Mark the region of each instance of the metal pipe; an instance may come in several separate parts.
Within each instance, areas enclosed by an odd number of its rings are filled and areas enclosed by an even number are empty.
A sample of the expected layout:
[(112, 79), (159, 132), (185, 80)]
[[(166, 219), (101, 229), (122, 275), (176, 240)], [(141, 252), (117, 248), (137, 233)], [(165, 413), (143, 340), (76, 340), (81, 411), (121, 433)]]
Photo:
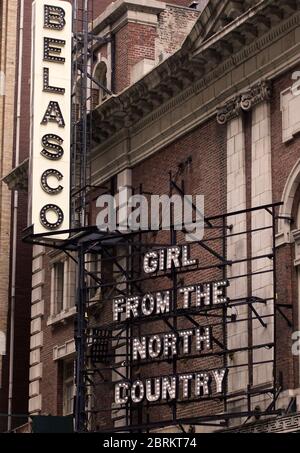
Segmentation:
[[(15, 190), (13, 200), (12, 240), (12, 248), (11, 267), (12, 271), (11, 280), (11, 292), (10, 315), (10, 336), (9, 359), (9, 377), (8, 400), (8, 418), (7, 429), (10, 433), (12, 426), (12, 414), (13, 392), (14, 362), (15, 311), (16, 273), (16, 264), (17, 228), (18, 204), (18, 191)], [(19, 166), (20, 136), (21, 104), (22, 74), (23, 54), (22, 50), (23, 46), (24, 10), (24, 0), (20, 0), (19, 32), (19, 36), (18, 53), (19, 51), (18, 62), (17, 103), (16, 130), (15, 166)]]

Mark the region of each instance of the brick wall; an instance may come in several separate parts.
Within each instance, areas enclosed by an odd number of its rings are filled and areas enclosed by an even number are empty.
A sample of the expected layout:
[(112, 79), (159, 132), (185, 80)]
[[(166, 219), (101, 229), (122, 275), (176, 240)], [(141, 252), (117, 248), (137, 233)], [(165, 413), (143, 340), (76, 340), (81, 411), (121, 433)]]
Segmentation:
[(40, 384), (40, 392), (42, 396), (42, 414), (63, 415), (62, 380), (62, 365), (59, 360), (54, 360), (53, 350), (55, 346), (62, 346), (68, 341), (74, 340), (74, 318), (67, 318), (60, 323), (53, 325), (47, 325), (51, 312), (51, 281), (50, 276), (51, 272), (51, 268), (48, 255), (49, 249), (46, 249), (46, 253), (44, 256), (44, 267), (49, 278), (45, 278), (42, 290), (42, 295), (44, 302), (44, 312), (42, 320), (43, 346), (41, 351), (42, 377)]
[(135, 23), (128, 23), (115, 33), (115, 56), (114, 91), (119, 92), (128, 86), (134, 81), (133, 76), (133, 69), (135, 65), (143, 60), (149, 60), (153, 62), (153, 66), (172, 54), (179, 48), (195, 23), (199, 15), (199, 11), (167, 5), (166, 9), (158, 15), (158, 22), (157, 27)]
[[(294, 388), (298, 386), (299, 378), (299, 373), (298, 368), (299, 358), (292, 357), (291, 352), (292, 343), (291, 339), (292, 331), (299, 330), (298, 319), (298, 314), (299, 310), (298, 301), (298, 291), (296, 279), (296, 270), (294, 266), (294, 244), (288, 244), (278, 249), (277, 275), (278, 279), (277, 285), (278, 291), (278, 302), (282, 304), (293, 304), (293, 311), (286, 309), (282, 309), (292, 323), (292, 328), (289, 329), (286, 322), (281, 315), (277, 314), (278, 328), (278, 347), (277, 351), (278, 367), (282, 374), (284, 388)], [(280, 93), (292, 85), (292, 81), (291, 77), (293, 72), (300, 69), (296, 67), (274, 80), (273, 87), (273, 94), (271, 104), (271, 114), (272, 166), (273, 202), (281, 201), (285, 184), (290, 173), (293, 167), (300, 156), (299, 149), (299, 136), (287, 143), (282, 143), (282, 115), (280, 109)], [(294, 220), (299, 203), (299, 193), (295, 198), (293, 212)], [(291, 230), (296, 229), (296, 222), (291, 223)]]
[[(227, 211), (227, 152), (226, 148), (227, 134), (226, 127), (220, 127), (214, 117), (200, 127), (133, 168), (132, 175), (135, 189), (142, 183), (144, 191), (158, 194), (169, 193), (169, 177), (168, 172), (177, 173), (179, 164), (191, 156), (193, 161), (178, 178), (179, 184), (183, 179), (187, 193), (205, 194), (205, 212), (207, 216)], [(198, 12), (170, 8), (160, 15), (158, 32), (155, 27), (129, 23), (116, 32), (115, 53), (116, 62), (115, 83), (115, 91), (119, 92), (130, 84), (131, 67), (143, 59), (157, 60), (157, 52), (173, 53), (184, 38), (188, 28), (192, 26), (191, 16), (194, 21)], [(282, 372), (284, 389), (294, 388), (296, 384), (298, 361), (291, 356), (291, 332), (297, 328), (297, 317), (298, 309), (295, 270), (293, 265), (294, 253), (293, 245), (286, 245), (278, 250), (277, 268), (278, 272), (278, 303), (294, 304), (294, 315), (287, 311), (293, 324), (293, 329), (288, 329), (286, 321), (278, 314), (277, 344), (278, 374)], [(58, 363), (53, 361), (53, 347), (63, 343), (73, 337), (73, 322), (70, 320), (56, 327), (46, 326), (50, 308), (50, 279), (46, 278), (43, 290), (43, 298), (45, 302), (45, 311), (42, 326), (44, 334), (44, 344), (42, 352), (43, 374), (40, 389), (43, 399), (41, 413), (62, 414), (61, 370)], [(282, 123), (280, 108), (280, 92), (291, 85), (291, 71), (274, 80), (271, 107), (272, 186), (274, 202), (280, 201), (285, 183), (292, 168), (299, 156), (299, 138), (283, 145), (281, 137)], [(252, 187), (251, 147), (252, 143), (251, 125), (253, 120), (249, 114), (245, 122), (246, 146), (246, 169), (247, 191), (246, 207), (251, 207)], [(112, 400), (112, 384), (106, 383), (98, 393), (97, 399), (109, 407)], [(219, 275), (217, 271), (210, 271), (184, 278), (184, 284), (214, 278)], [(99, 322), (107, 322), (111, 320), (111, 306), (107, 304), (100, 309)], [(108, 416), (101, 415), (97, 418), (99, 426), (110, 426), (111, 422)], [(162, 367), (154, 370), (156, 376), (170, 369)], [(219, 405), (210, 403), (209, 407), (210, 411), (218, 411)], [(208, 254), (199, 254), (200, 259), (210, 263)], [(176, 33), (176, 43), (174, 36), (180, 24), (184, 24), (182, 34)], [(156, 414), (157, 420), (169, 415), (164, 411)], [(49, 275), (49, 264), (46, 258), (45, 263), (46, 275)], [(188, 415), (190, 408), (181, 410), (180, 415)], [(195, 368), (202, 363), (201, 359), (193, 364)], [(246, 219), (249, 227), (251, 219), (249, 215)], [(185, 5), (190, 2), (178, 2), (176, 4)], [(172, 12), (176, 10), (180, 12), (175, 16)], [(203, 409), (208, 409), (208, 405), (203, 405)], [(252, 245), (248, 243), (248, 251)], [(213, 362), (207, 361), (207, 366)]]
[[(200, 12), (193, 9), (187, 9), (169, 6), (159, 16), (159, 23), (157, 32), (156, 47), (156, 61), (158, 62), (173, 54), (180, 46), (187, 36), (199, 16)], [(184, 6), (184, 2), (179, 2), (177, 3)]]
[(112, 2), (111, 0), (94, 0), (93, 3), (93, 13), (94, 17), (96, 17), (102, 13)]
[[(25, 2), (24, 14), (23, 49), (18, 49), (19, 39), (18, 2), (4, 2), (1, 17), (3, 22), (7, 18), (6, 24), (2, 22), (1, 50), (1, 68), (6, 74), (5, 96), (0, 97), (0, 103), (3, 107), (2, 123), (0, 127), (0, 136), (2, 136), (1, 157), (2, 164), (1, 171), (1, 177), (6, 176), (15, 163), (14, 149), (16, 138), (15, 134), (16, 116), (18, 62), (19, 52), (22, 52), (22, 93), (21, 97), (20, 150), (19, 161), (22, 162), (29, 154), (30, 73), (31, 31), (31, 2)], [(14, 368), (12, 410), (13, 414), (25, 414), (28, 410), (28, 383), (30, 327), (31, 260), (31, 247), (22, 242), (23, 231), (27, 226), (27, 193), (18, 193), (18, 200), (16, 256), (17, 256), (16, 271), (14, 328)], [(1, 224), (1, 230), (5, 235), (6, 246), (2, 240), (0, 245), (2, 261), (0, 266), (2, 290), (7, 285), (6, 298), (3, 292), (1, 296), (2, 305), (0, 309), (3, 322), (7, 324), (7, 353), (5, 357), (2, 383), (3, 387), (0, 391), (0, 412), (7, 412), (8, 384), (8, 375), (10, 351), (10, 345), (8, 341), (10, 333), (10, 293), (8, 272), (11, 276), (12, 268), (11, 263), (12, 245), (9, 231), (12, 227), (11, 217), (12, 213), (11, 194), (5, 184), (1, 182), (1, 192), (5, 198), (5, 202), (2, 207)], [(12, 417), (12, 428), (24, 423), (24, 418)], [(2, 428), (7, 429), (7, 418), (1, 418)]]
[[(205, 194), (205, 208), (206, 216), (226, 211), (228, 207), (226, 203), (227, 182), (226, 169), (227, 164), (226, 149), (226, 127), (219, 126), (214, 118), (132, 169), (133, 187), (137, 189), (141, 183), (144, 191), (160, 194), (169, 192), (169, 179), (168, 172), (176, 173), (178, 169), (178, 164), (185, 161), (188, 157), (192, 155), (192, 163), (186, 172), (178, 176), (178, 183), (184, 180), (187, 193)], [(294, 263), (294, 244), (281, 247), (277, 250), (277, 304), (293, 304), (293, 311), (282, 308), (292, 323), (291, 329), (284, 318), (277, 313), (277, 325), (276, 338), (277, 380), (282, 383), (284, 390), (298, 387), (299, 372), (298, 367), (299, 359), (292, 356), (291, 349), (291, 335), (293, 331), (298, 329), (298, 293)], [(270, 104), (271, 146), (271, 159), (272, 167), (268, 166), (268, 172), (272, 171), (272, 183), (273, 203), (281, 200), (284, 187), (288, 177), (299, 156), (299, 137), (286, 144), (282, 144), (282, 115), (280, 109), (280, 93), (291, 85), (291, 75), (294, 69), (275, 79), (273, 86), (273, 92)], [(256, 121), (253, 115), (257, 116), (259, 112), (264, 112), (264, 107), (260, 106), (253, 112), (246, 115), (243, 122), (245, 131), (246, 173), (246, 200), (245, 207), (251, 207), (256, 205), (255, 198), (256, 191), (255, 174), (255, 130)], [(171, 374), (167, 365), (162, 365), (154, 369), (145, 367), (143, 371), (145, 376)], [(214, 275), (210, 273), (195, 274), (184, 279), (184, 285), (198, 280), (203, 281), (209, 277), (214, 279)], [(259, 340), (257, 331), (252, 331), (252, 327), (250, 322), (246, 328), (246, 333), (253, 336), (255, 342)], [(154, 416), (157, 421), (169, 416), (165, 409), (161, 409)], [(257, 238), (248, 236), (248, 254), (255, 245)], [(300, 188), (295, 198), (293, 217), (295, 218), (296, 212), (300, 199)], [(246, 292), (250, 293), (253, 289), (253, 283), (249, 277), (245, 282)], [(218, 410), (219, 406), (211, 404), (202, 406), (211, 411)], [(253, 216), (247, 215), (246, 221), (249, 228), (254, 220)], [(163, 279), (152, 288), (164, 287)], [(261, 132), (267, 136), (268, 128), (261, 126)], [(179, 415), (188, 415), (188, 409), (183, 409)], [(152, 327), (148, 327), (147, 333), (151, 332)], [(251, 272), (251, 264), (246, 271)], [(295, 228), (295, 224), (291, 224), (291, 229)], [(201, 361), (192, 365), (196, 367)], [(207, 366), (212, 362), (206, 360)], [(206, 261), (208, 256), (202, 256)], [(162, 330), (156, 326), (156, 331)], [(151, 290), (151, 285), (146, 288)]]
[(131, 70), (133, 66), (144, 58), (152, 60), (155, 60), (155, 43), (156, 31), (155, 27), (150, 27), (145, 25), (139, 24), (128, 23), (117, 32), (115, 36), (115, 71), (114, 76), (115, 84), (114, 88), (115, 92), (119, 92), (130, 85)]
[[(142, 191), (158, 194), (169, 194), (169, 172), (171, 172), (178, 185), (184, 184), (186, 194), (200, 194), (205, 196), (205, 212), (207, 216), (219, 214), (226, 211), (227, 202), (226, 197), (226, 129), (219, 127), (214, 118), (135, 167), (132, 171), (133, 187), (138, 188), (142, 183)], [(177, 362), (177, 373), (191, 372), (216, 367), (222, 367), (222, 358), (214, 357), (181, 360)], [(180, 286), (186, 286), (202, 282), (222, 279), (222, 272), (218, 269), (210, 269), (179, 275)], [(192, 414), (216, 413), (222, 409), (218, 401), (203, 401), (200, 406), (196, 403), (191, 403), (187, 405), (178, 405), (178, 417), (188, 417)], [(163, 362), (159, 364), (149, 365), (136, 368), (132, 374), (139, 373), (141, 377), (172, 375), (172, 362)], [(200, 263), (204, 266), (212, 264), (217, 260), (199, 246), (194, 245), (190, 248), (192, 256), (198, 258)], [(159, 321), (153, 323), (142, 325), (138, 336), (155, 332), (168, 332), (169, 330), (165, 323)], [(144, 284), (143, 289), (150, 292), (168, 288), (172, 285), (169, 279), (164, 277)], [(165, 407), (158, 407), (150, 411), (152, 421), (170, 420), (172, 417), (170, 409)], [(152, 240), (159, 243), (170, 243), (170, 232), (155, 234)], [(192, 161), (179, 176), (175, 177), (178, 172), (178, 165), (186, 161), (191, 157)], [(178, 318), (178, 329), (190, 328), (190, 324), (183, 318)], [(214, 337), (221, 339), (221, 332), (219, 326), (214, 326)], [(221, 243), (215, 243), (213, 248), (221, 254)], [(196, 320), (203, 324), (203, 318), (195, 316)], [(212, 319), (205, 319), (206, 324), (212, 324)], [(184, 240), (181, 232), (177, 239)], [(182, 300), (178, 299), (178, 306), (182, 305)], [(218, 349), (214, 344), (214, 352)]]

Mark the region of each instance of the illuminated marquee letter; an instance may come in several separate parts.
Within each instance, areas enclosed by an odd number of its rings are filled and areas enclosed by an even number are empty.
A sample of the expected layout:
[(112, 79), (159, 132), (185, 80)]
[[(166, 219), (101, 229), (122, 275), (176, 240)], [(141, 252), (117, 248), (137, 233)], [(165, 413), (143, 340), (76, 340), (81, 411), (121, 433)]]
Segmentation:
[[(64, 215), (61, 209), (56, 205), (52, 204), (48, 204), (43, 207), (40, 212), (40, 220), (43, 226), (48, 230), (57, 230), (62, 224), (64, 219)], [(55, 220), (49, 220), (49, 216), (54, 214)]]
[[(46, 37), (44, 39), (44, 53), (43, 60), (46, 61), (60, 63), (64, 63), (66, 58), (62, 57), (56, 55), (60, 55), (62, 51), (62, 47), (64, 47), (67, 41), (63, 40)], [(51, 44), (55, 44), (56, 46), (51, 45)]]
[(148, 349), (150, 358), (154, 359), (160, 356), (160, 355), (162, 351), (162, 344), (161, 339), (159, 335), (155, 335), (149, 338)]
[(50, 5), (44, 5), (44, 27), (50, 29), (58, 30), (62, 30), (65, 27), (66, 23), (64, 17), (65, 19), (65, 12), (63, 8)]
[(160, 378), (156, 378), (154, 379), (147, 379), (146, 382), (146, 397), (147, 401), (152, 402), (158, 401), (160, 399), (161, 387), (161, 380)]
[(170, 292), (168, 291), (166, 291), (163, 293), (158, 292), (156, 295), (156, 300), (157, 304), (156, 313), (157, 314), (169, 313), (170, 309)]
[(133, 360), (137, 360), (138, 358), (138, 354), (139, 354), (141, 359), (145, 360), (146, 358), (146, 337), (142, 337), (140, 341), (138, 338), (134, 338), (133, 341)]
[(190, 397), (191, 389), (191, 381), (193, 378), (193, 374), (184, 374), (179, 376), (179, 380), (183, 382), (183, 398), (185, 398), (185, 399)]
[(153, 313), (155, 305), (154, 297), (149, 293), (142, 297), (142, 303), (141, 308), (142, 312), (145, 316), (149, 316)]
[(158, 254), (155, 252), (149, 252), (145, 254), (144, 259), (143, 265), (145, 273), (149, 273), (147, 274), (154, 273), (158, 268)]
[(64, 153), (64, 151), (61, 145), (63, 144), (63, 140), (60, 136), (53, 134), (47, 134), (42, 137), (42, 144), (44, 147), (41, 152), (41, 155), (47, 159), (52, 160), (57, 160), (61, 159)]
[(224, 290), (223, 288), (228, 286), (228, 281), (221, 281), (213, 284), (213, 304), (218, 304), (225, 303), (227, 302), (227, 298), (228, 297), (224, 296)]
[(137, 296), (133, 296), (128, 298), (127, 297), (126, 306), (126, 318), (130, 318), (132, 313), (134, 318), (138, 317), (138, 311), (137, 309), (139, 305), (139, 297)]
[(203, 305), (210, 305), (211, 301), (211, 296), (210, 285), (208, 284), (200, 285), (196, 287), (196, 306), (199, 307)]
[(168, 247), (167, 254), (167, 269), (171, 269), (172, 267), (172, 262), (175, 268), (179, 268), (180, 266), (179, 255), (180, 257), (180, 248), (177, 246), (169, 248)]
[(124, 304), (125, 300), (124, 298), (113, 299), (113, 317), (114, 321), (120, 321), (120, 314), (123, 313), (124, 310), (122, 306)]
[(213, 371), (213, 375), (215, 380), (216, 386), (216, 393), (222, 393), (223, 389), (223, 383), (225, 376), (226, 378), (227, 370), (225, 369), (221, 369), (223, 370), (217, 370)]
[(185, 308), (186, 309), (190, 307), (191, 297), (191, 292), (192, 294), (195, 290), (195, 287), (193, 286), (189, 286), (191, 287), (181, 288), (179, 293), (184, 294), (184, 303), (183, 308)]
[(171, 377), (163, 377), (162, 380), (162, 400), (171, 400), (176, 399), (176, 388), (177, 390), (176, 384), (177, 384), (175, 375)]
[(122, 382), (115, 385), (115, 403), (118, 404), (126, 404), (128, 400), (127, 392), (129, 388), (129, 384), (126, 382)]
[(144, 385), (142, 381), (138, 380), (134, 382), (131, 389), (131, 398), (134, 403), (139, 403), (144, 399), (145, 391)]
[(196, 373), (195, 378), (195, 397), (209, 395), (210, 393), (210, 380), (211, 382), (210, 376), (206, 373)]
[(51, 86), (49, 84), (49, 68), (43, 68), (43, 91), (46, 92), (60, 94), (64, 95), (63, 94), (65, 93), (65, 89), (63, 88)]
[(182, 263), (183, 267), (187, 267), (189, 266), (196, 265), (198, 261), (199, 260), (194, 259), (190, 259), (189, 256), (189, 251), (190, 251), (188, 246), (183, 246), (182, 251)]
[(178, 340), (176, 334), (172, 333), (168, 334), (165, 334), (164, 339), (164, 356), (167, 357), (173, 356), (177, 355), (177, 344)]
[(183, 342), (183, 353), (185, 354), (189, 354), (191, 349), (191, 337), (193, 334), (193, 330), (186, 330), (179, 332), (179, 337), (181, 337)]
[(200, 353), (204, 348), (211, 349), (212, 343), (212, 339), (211, 341), (212, 334), (211, 329), (212, 328), (209, 327), (205, 328), (200, 328), (196, 329), (196, 350)]
[(49, 194), (54, 195), (60, 193), (63, 189), (64, 188), (60, 185), (54, 188), (49, 185), (48, 180), (49, 177), (54, 177), (59, 181), (63, 179), (63, 175), (58, 171), (53, 169), (47, 169), (42, 175), (41, 180), (41, 184), (44, 191)]
[(42, 120), (41, 124), (46, 124), (50, 121), (51, 122), (57, 122), (58, 126), (60, 127), (64, 127), (65, 125), (64, 119), (58, 102), (54, 101), (50, 101), (48, 105), (47, 109)]

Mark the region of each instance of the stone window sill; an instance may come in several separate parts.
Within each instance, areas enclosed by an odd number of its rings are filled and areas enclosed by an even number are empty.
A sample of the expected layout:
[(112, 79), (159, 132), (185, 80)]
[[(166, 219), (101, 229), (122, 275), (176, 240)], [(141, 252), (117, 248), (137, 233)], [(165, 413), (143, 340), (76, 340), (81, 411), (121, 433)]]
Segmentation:
[(65, 324), (69, 318), (72, 318), (76, 313), (76, 308), (75, 306), (63, 311), (58, 314), (49, 316), (48, 320), (47, 321), (47, 326), (49, 326), (57, 324)]

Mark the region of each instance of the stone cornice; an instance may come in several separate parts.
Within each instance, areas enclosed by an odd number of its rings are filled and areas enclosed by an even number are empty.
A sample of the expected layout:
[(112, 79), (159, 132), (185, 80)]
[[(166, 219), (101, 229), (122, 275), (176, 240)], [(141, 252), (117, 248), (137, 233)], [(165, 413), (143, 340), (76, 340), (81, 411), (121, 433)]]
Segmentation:
[(15, 168), (6, 176), (3, 178), (3, 182), (7, 185), (10, 190), (27, 191), (28, 189), (28, 176), (29, 158), (25, 160)]
[[(92, 175), (94, 182), (101, 183), (105, 181), (117, 172), (134, 165), (166, 146), (217, 114), (217, 107), (223, 104), (239, 93), (246, 91), (248, 87), (252, 86), (262, 79), (272, 80), (296, 65), (299, 61), (300, 47), (297, 41), (288, 47), (284, 47), (277, 54), (277, 43), (283, 40), (285, 35), (292, 32), (300, 23), (300, 12), (295, 12), (256, 39), (213, 69), (189, 85), (170, 99), (167, 99), (153, 111), (141, 118), (137, 118), (135, 125), (127, 128), (123, 127), (123, 120), (126, 115), (125, 105), (119, 97), (113, 98), (114, 106), (111, 113), (116, 120), (116, 132), (107, 134), (105, 139), (99, 145), (95, 145), (93, 152), (94, 170)], [(101, 113), (97, 111), (94, 125), (101, 130), (103, 124)], [(143, 78), (138, 84), (140, 92), (146, 94), (148, 89), (146, 83)], [(161, 94), (152, 89), (153, 102), (159, 102)], [(263, 57), (263, 63), (250, 68), (248, 62), (259, 61)], [(155, 69), (150, 76), (159, 80), (159, 76)], [(240, 78), (231, 79), (234, 72), (240, 74)], [(247, 70), (247, 78), (242, 74)], [(118, 110), (118, 116), (113, 112)], [(171, 117), (171, 122), (165, 120)], [(270, 55), (267, 59), (264, 55)]]
[(240, 115), (244, 111), (249, 111), (256, 105), (265, 100), (270, 100), (271, 96), (271, 83), (268, 81), (260, 81), (249, 89), (235, 96), (225, 103), (225, 104), (218, 108), (217, 115), (217, 122), (222, 125), (226, 124), (230, 120)]
[[(183, 48), (153, 70), (142, 79), (119, 95), (111, 98), (99, 106), (95, 116), (97, 127), (95, 131), (95, 142), (102, 143), (113, 136), (124, 127), (134, 131), (163, 114), (169, 109), (203, 88), (216, 79), (222, 76), (242, 62), (250, 58), (269, 45), (272, 40), (276, 39), (282, 34), (299, 23), (299, 14), (291, 15), (284, 1), (262, 1), (236, 21), (236, 26), (226, 27), (215, 35), (211, 47), (205, 41), (196, 56), (192, 57)], [(272, 4), (279, 4), (275, 19), (266, 22), (264, 13), (269, 10)], [(279, 11), (286, 20), (277, 21)]]
[(102, 30), (118, 21), (125, 15), (131, 11), (144, 13), (151, 14), (154, 16), (156, 16), (166, 8), (166, 3), (153, 0), (118, 0), (107, 7), (103, 13), (93, 22), (93, 33), (98, 34), (102, 32)]
[[(134, 136), (132, 130), (124, 128), (93, 150), (93, 169), (92, 178), (95, 184), (101, 184), (120, 171), (133, 166), (180, 138), (211, 118), (216, 116), (217, 106), (233, 96), (235, 91), (234, 86), (222, 91), (216, 99), (214, 95), (214, 87), (210, 86), (205, 92), (192, 92), (188, 98), (181, 102), (172, 101), (172, 107), (166, 108), (165, 112), (150, 121), (146, 117), (143, 121), (143, 127), (136, 127)], [(287, 53), (282, 54), (276, 61), (276, 67), (272, 61), (262, 69), (252, 73), (249, 81), (253, 83), (263, 75), (271, 80), (279, 76), (299, 64), (300, 44)], [(183, 112), (178, 119), (168, 124), (167, 118), (173, 117), (173, 112), (178, 117), (179, 111)], [(244, 79), (242, 86), (240, 82), (237, 87), (242, 90), (248, 86), (248, 80)], [(137, 145), (133, 144), (139, 134), (144, 139)], [(191, 102), (191, 108), (187, 111), (187, 107)], [(163, 121), (164, 127), (159, 126)], [(159, 127), (160, 132), (156, 133)]]
[[(217, 57), (214, 62), (204, 62), (179, 51), (134, 85), (119, 95), (109, 98), (94, 113), (94, 134), (95, 144), (92, 156), (94, 161), (92, 179), (99, 184), (126, 167), (134, 165), (144, 159), (217, 114), (218, 106), (228, 104), (227, 109), (234, 114), (235, 110), (230, 104), (244, 93), (246, 110), (249, 94), (247, 87), (255, 87), (258, 80), (270, 80), (298, 63), (300, 52), (300, 44), (296, 43), (275, 55), (260, 66), (235, 81), (226, 82), (234, 71), (246, 64), (249, 60), (258, 59), (263, 51), (269, 52), (269, 45), (278, 41), (300, 25), (300, 12), (287, 10), (292, 3), (285, 4), (282, 0), (271, 0), (267, 2), (263, 0), (258, 6), (269, 8), (271, 4), (281, 4), (275, 16), (279, 17), (281, 10), (285, 20), (270, 21), (269, 25), (265, 21), (265, 16), (259, 14), (257, 27), (260, 31), (256, 37), (247, 40), (236, 49), (233, 54), (228, 54), (228, 46), (223, 44), (222, 48), (225, 53), (220, 61)], [(159, 133), (155, 132), (153, 126), (166, 119), (166, 116), (172, 117), (172, 122), (161, 127)], [(262, 89), (255, 93), (250, 94), (251, 105), (261, 97)], [(221, 30), (215, 43), (225, 40)], [(227, 38), (233, 33), (233, 40), (238, 39), (234, 29), (229, 35), (227, 30)], [(143, 140), (138, 142), (134, 136), (140, 133)], [(249, 20), (252, 24), (256, 16), (249, 16)], [(5, 182), (12, 181), (13, 172)], [(242, 26), (248, 26), (244, 16)], [(177, 117), (182, 108), (184, 113)], [(242, 108), (237, 104), (236, 110)], [(240, 27), (238, 33), (243, 33)], [(296, 3), (299, 10), (300, 4)]]

